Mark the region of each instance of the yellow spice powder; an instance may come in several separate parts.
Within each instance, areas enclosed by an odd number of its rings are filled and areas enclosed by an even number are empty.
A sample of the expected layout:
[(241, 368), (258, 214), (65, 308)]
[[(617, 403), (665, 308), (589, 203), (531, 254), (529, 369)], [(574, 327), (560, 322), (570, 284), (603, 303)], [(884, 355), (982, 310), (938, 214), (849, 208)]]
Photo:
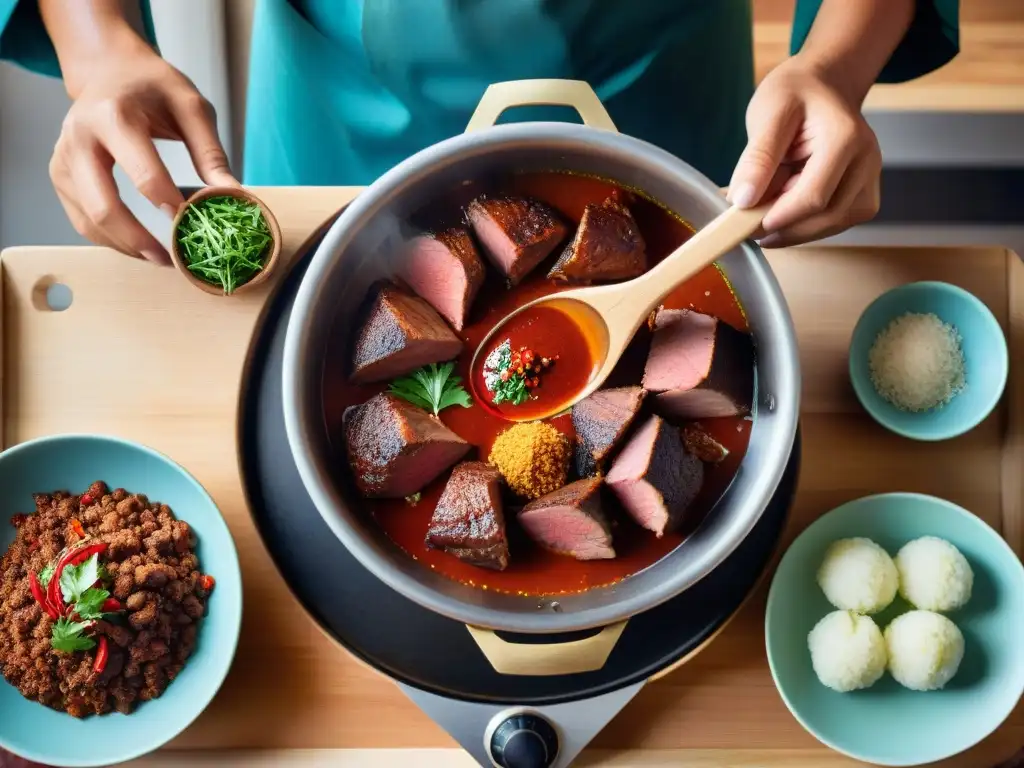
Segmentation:
[(571, 444), (567, 437), (549, 424), (540, 421), (516, 424), (500, 434), (495, 440), (488, 461), (499, 470), (512, 490), (519, 495), (530, 499), (534, 499), (561, 488), (566, 483), (571, 453)]

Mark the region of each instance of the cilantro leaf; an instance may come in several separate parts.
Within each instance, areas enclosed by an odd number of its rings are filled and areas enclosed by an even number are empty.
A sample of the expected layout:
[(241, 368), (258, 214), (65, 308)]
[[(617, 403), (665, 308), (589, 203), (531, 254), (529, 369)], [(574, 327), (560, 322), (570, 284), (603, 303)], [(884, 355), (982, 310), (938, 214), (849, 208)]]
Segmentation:
[(454, 363), (448, 362), (441, 365), (431, 364), (415, 371), (412, 375), (400, 378), (391, 383), (389, 390), (395, 395), (436, 415), (445, 408), (457, 405), (469, 408), (472, 404), (471, 397), (462, 385), (462, 378), (452, 374)]
[(397, 380), (391, 384), (389, 388), (392, 393), (401, 398), (406, 400), (411, 403), (426, 410), (432, 410), (432, 404), (423, 391), (417, 379), (407, 378), (403, 378)]
[(461, 385), (461, 381), (460, 377), (456, 376), (449, 379), (444, 390), (439, 399), (439, 411), (451, 406), (458, 405), (465, 408), (472, 407), (472, 400), (470, 395)]
[(82, 620), (98, 619), (104, 615), (101, 609), (105, 601), (110, 597), (110, 593), (104, 589), (90, 588), (83, 594), (75, 604), (73, 610), (78, 616)]
[(65, 603), (71, 605), (78, 602), (82, 595), (94, 585), (100, 578), (100, 568), (98, 554), (94, 554), (81, 564), (65, 566), (61, 573), (60, 580), (60, 586)]
[(95, 640), (82, 634), (90, 625), (86, 623), (72, 621), (67, 618), (62, 617), (53, 625), (51, 641), (52, 648), (59, 651), (70, 652), (88, 650), (95, 646)]
[(39, 572), (38, 577), (40, 584), (44, 590), (47, 588), (54, 572), (56, 563), (52, 562), (48, 564)]

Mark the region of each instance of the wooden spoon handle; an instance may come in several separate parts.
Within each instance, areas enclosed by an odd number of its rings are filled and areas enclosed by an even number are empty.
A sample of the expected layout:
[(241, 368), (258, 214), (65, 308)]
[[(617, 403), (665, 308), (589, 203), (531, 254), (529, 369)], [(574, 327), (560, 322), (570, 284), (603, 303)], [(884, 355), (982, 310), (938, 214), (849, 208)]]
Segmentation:
[(644, 317), (652, 310), (676, 287), (709, 265), (757, 231), (771, 203), (747, 209), (732, 206), (698, 231), (688, 240), (640, 278), (635, 279), (631, 288), (631, 305), (645, 305)]

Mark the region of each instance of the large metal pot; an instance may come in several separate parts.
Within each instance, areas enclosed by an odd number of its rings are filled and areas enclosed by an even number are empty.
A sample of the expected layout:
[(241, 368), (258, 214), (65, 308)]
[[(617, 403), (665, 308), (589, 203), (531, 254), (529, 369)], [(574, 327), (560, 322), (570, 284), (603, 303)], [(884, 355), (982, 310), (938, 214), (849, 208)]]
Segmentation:
[[(334, 224), (312, 260), (300, 287), (288, 325), (284, 354), (283, 396), (288, 438), (306, 489), (332, 531), (365, 567), (398, 592), (427, 608), (474, 627), (532, 633), (550, 633), (613, 625), (681, 593), (719, 565), (751, 531), (779, 483), (794, 444), (800, 388), (799, 364), (791, 316), (774, 275), (758, 246), (748, 241), (720, 261), (748, 315), (757, 350), (757, 407), (749, 447), (737, 476), (707, 521), (677, 549), (649, 568), (615, 585), (548, 600), (483, 591), (455, 582), (426, 569), (387, 540), (344, 480), (345, 468), (332, 456), (323, 420), (321, 388), (328, 333), (335, 322), (350, 320), (369, 283), (392, 272), (387, 254), (399, 253), (402, 220), (446, 189), (499, 170), (571, 170), (600, 176), (643, 191), (699, 228), (728, 207), (717, 187), (685, 162), (645, 142), (618, 133), (589, 85), (560, 81), (531, 81), (491, 86), (466, 133), (427, 148), (392, 169), (360, 194)], [(566, 104), (579, 110), (587, 125), (536, 122), (491, 127), (504, 107), (525, 104)]]

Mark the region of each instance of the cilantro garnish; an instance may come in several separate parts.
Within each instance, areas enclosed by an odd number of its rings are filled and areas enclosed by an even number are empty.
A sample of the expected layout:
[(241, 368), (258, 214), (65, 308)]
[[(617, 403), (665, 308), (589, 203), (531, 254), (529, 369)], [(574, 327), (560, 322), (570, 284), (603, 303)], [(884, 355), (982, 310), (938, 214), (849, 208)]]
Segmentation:
[(91, 588), (84, 593), (74, 605), (73, 611), (77, 614), (80, 619), (85, 620), (96, 619), (101, 618), (104, 614), (101, 609), (105, 601), (110, 597), (110, 593), (104, 589)]
[(101, 578), (98, 554), (94, 554), (80, 564), (65, 566), (60, 576), (60, 585), (64, 601), (68, 605), (76, 604), (82, 597)]
[(419, 369), (409, 376), (402, 377), (392, 382), (389, 388), (393, 394), (436, 415), (445, 408), (456, 405), (469, 408), (472, 404), (469, 393), (462, 387), (460, 377), (452, 374), (454, 363), (450, 362), (441, 365), (433, 364)]
[(60, 580), (61, 589), (65, 603), (73, 607), (69, 613), (76, 614), (82, 621), (101, 618), (104, 614), (101, 607), (110, 596), (110, 591), (94, 586), (107, 572), (99, 562), (97, 553), (80, 564), (66, 566), (62, 572)]
[(92, 624), (77, 621), (73, 621), (62, 616), (54, 623), (52, 631), (51, 646), (57, 651), (71, 652), (87, 650), (93, 648), (96, 644), (93, 639), (83, 634), (85, 630), (89, 628)]

